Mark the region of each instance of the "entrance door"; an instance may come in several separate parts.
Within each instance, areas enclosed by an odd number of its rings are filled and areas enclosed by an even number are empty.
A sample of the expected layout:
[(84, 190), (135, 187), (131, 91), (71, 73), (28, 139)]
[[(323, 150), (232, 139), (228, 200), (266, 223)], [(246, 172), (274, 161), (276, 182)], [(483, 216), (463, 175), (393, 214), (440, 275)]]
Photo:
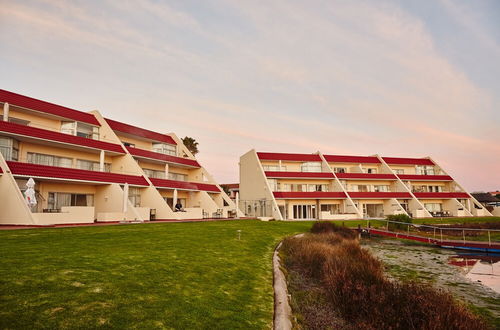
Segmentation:
[(296, 219), (316, 219), (316, 205), (293, 205), (293, 218)]

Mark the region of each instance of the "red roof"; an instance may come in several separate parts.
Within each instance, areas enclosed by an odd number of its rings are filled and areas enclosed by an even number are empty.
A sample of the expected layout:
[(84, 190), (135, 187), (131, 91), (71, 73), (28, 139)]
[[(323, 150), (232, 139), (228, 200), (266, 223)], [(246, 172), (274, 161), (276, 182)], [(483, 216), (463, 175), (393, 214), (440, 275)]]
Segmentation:
[(470, 198), (469, 194), (464, 192), (414, 192), (413, 194), (419, 199), (439, 199), (444, 198), (442, 199), (455, 198)]
[(410, 193), (406, 192), (348, 192), (348, 193), (351, 198), (360, 199), (360, 198), (367, 199), (380, 199), (401, 198), (412, 198)]
[(169, 163), (175, 163), (194, 167), (201, 168), (200, 164), (195, 160), (179, 157), (158, 153), (151, 151), (146, 150), (132, 147), (126, 147), (131, 154), (135, 156), (159, 160)]
[(341, 199), (346, 198), (345, 193), (341, 192), (273, 192), (274, 197), (280, 199)]
[(384, 161), (388, 164), (397, 165), (434, 165), (434, 164), (430, 159), (424, 158), (408, 158), (388, 157), (382, 157)]
[(321, 178), (329, 179), (333, 179), (334, 177), (333, 173), (323, 172), (288, 172), (266, 171), (265, 173), (267, 177), (272, 178), (302, 178), (323, 179)]
[(217, 186), (213, 184), (195, 183), (193, 182), (179, 181), (163, 179), (155, 178), (149, 178), (155, 187), (162, 188), (178, 189), (191, 190), (201, 191), (214, 192), (220, 192)]
[(120, 122), (109, 119), (106, 119), (106, 121), (113, 130), (149, 139), (174, 145), (176, 145), (175, 140), (170, 136), (134, 126)]
[(5, 102), (17, 106), (41, 112), (46, 113), (65, 118), (97, 126), (101, 126), (94, 115), (51, 103), (43, 101), (26, 96), (0, 89), (0, 102)]
[(378, 179), (395, 180), (397, 179), (395, 175), (393, 174), (382, 174), (362, 173), (336, 173), (336, 176), (340, 179), (365, 179), (369, 180), (371, 179), (375, 179), (380, 180)]
[(302, 154), (280, 153), (258, 152), (257, 153), (257, 154), (260, 160), (277, 160), (290, 161), (313, 162), (320, 162), (322, 161), (319, 155), (317, 154)]
[(117, 183), (121, 184), (128, 183), (132, 185), (148, 186), (148, 184), (144, 177), (140, 176), (128, 175), (104, 172), (92, 171), (42, 165), (8, 161), (8, 165), (11, 171), (14, 175), (35, 177), (50, 178), (75, 180), (84, 181), (110, 183)]
[(232, 184), (222, 184), (220, 185), (228, 189), (239, 189), (239, 183), (234, 183)]
[(18, 124), (2, 121), (0, 121), (0, 132), (7, 132), (13, 134), (31, 137), (46, 140), (87, 147), (102, 150), (110, 151), (123, 154), (125, 153), (121, 146), (121, 145), (106, 142), (62, 133), (52, 131)]
[(422, 181), (453, 181), (452, 177), (447, 175), (413, 175), (409, 174), (407, 175), (403, 174), (399, 174), (398, 177), (403, 180)]
[(362, 163), (379, 164), (380, 160), (376, 157), (372, 156), (354, 156), (332, 155), (324, 155), (324, 159), (325, 158), (327, 162), (348, 163)]

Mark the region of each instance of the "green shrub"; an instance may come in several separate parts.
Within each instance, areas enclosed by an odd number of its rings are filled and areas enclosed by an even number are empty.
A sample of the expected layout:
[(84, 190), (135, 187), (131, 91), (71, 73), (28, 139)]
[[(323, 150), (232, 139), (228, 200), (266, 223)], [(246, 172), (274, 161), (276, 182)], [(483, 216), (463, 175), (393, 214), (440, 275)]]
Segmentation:
[(407, 229), (408, 226), (403, 223), (407, 223), (411, 224), (412, 222), (412, 218), (405, 214), (397, 214), (395, 215), (388, 215), (385, 219), (389, 221), (400, 222), (398, 223), (389, 223), (389, 230), (400, 229)]

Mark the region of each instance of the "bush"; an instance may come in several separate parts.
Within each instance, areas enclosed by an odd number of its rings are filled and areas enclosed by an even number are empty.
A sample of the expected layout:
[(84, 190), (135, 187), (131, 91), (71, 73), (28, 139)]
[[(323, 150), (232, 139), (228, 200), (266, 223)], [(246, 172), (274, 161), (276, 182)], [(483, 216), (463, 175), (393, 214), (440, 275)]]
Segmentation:
[(339, 227), (317, 222), (313, 227), (315, 231), (323, 230), (329, 232), (318, 234), (306, 234), (302, 237), (285, 239), (282, 247), (283, 261), (289, 277), (289, 287), (292, 297), (292, 305), (304, 329), (345, 328), (348, 323), (348, 328), (379, 329), (488, 329), (487, 325), (470, 311), (463, 304), (456, 301), (451, 294), (434, 288), (428, 284), (399, 282), (389, 280), (384, 276), (384, 265), (367, 250), (362, 248), (357, 240), (343, 238), (343, 230), (335, 231)]
[(342, 226), (338, 226), (331, 222), (324, 221), (320, 221), (314, 223), (310, 231), (312, 233), (318, 234), (321, 233), (335, 233), (344, 238), (349, 239), (354, 239), (358, 237), (358, 234), (353, 230), (349, 228)]
[(399, 222), (401, 223), (389, 223), (389, 230), (400, 229), (407, 229), (408, 226), (403, 223), (407, 223), (411, 224), (412, 222), (412, 218), (405, 214), (397, 214), (395, 215), (388, 215), (385, 219), (389, 221)]

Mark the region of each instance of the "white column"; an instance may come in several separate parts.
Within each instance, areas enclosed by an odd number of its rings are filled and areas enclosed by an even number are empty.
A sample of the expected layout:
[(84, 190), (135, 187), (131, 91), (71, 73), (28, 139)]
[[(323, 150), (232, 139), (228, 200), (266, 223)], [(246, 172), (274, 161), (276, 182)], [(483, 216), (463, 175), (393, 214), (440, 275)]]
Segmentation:
[(279, 160), (279, 171), (282, 171), (282, 162), (283, 161)]
[(126, 216), (128, 205), (129, 186), (128, 184), (129, 183), (125, 183), (123, 191), (123, 210), (124, 216)]
[(169, 174), (169, 164), (165, 164), (165, 179), (168, 179), (169, 175), (168, 172)]
[(104, 166), (105, 154), (104, 150), (101, 150), (100, 153), (100, 157), (99, 170), (102, 172), (104, 172), (105, 168)]
[(8, 103), (4, 103), (3, 112), (3, 121), (8, 121), (9, 113), (9, 105)]
[(235, 193), (235, 197), (236, 213), (236, 218), (239, 218), (238, 214), (239, 208), (239, 192), (237, 192)]

